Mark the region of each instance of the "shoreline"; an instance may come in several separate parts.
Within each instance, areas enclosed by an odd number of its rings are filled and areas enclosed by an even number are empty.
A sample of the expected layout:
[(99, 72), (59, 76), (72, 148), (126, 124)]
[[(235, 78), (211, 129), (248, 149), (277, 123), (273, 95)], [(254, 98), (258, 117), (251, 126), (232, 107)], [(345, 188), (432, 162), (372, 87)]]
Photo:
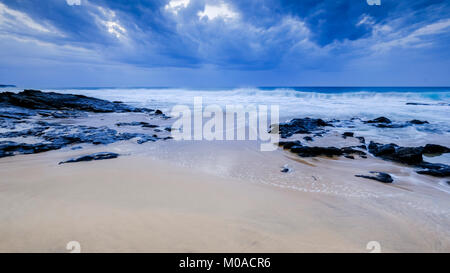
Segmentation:
[[(450, 252), (450, 211), (447, 205), (449, 191), (446, 179), (417, 173), (414, 168), (392, 161), (416, 158), (397, 153), (390, 154), (393, 160), (387, 161), (360, 147), (362, 139), (357, 136), (344, 136), (340, 127), (323, 128), (319, 121), (306, 118), (284, 125), (283, 134), (290, 137), (274, 152), (260, 152), (258, 142), (246, 141), (174, 141), (167, 138), (171, 133), (163, 128), (171, 125), (164, 114), (154, 110), (87, 98), (92, 111), (107, 111), (99, 113), (88, 113), (76, 110), (19, 110), (26, 114), (25, 120), (12, 116), (18, 112), (5, 113), (2, 132), (8, 141), (30, 141), (19, 145), (4, 141), (6, 146), (22, 151), (24, 155), (7, 154), (0, 161), (0, 177), (5, 177), (0, 184), (0, 252), (67, 252), (65, 245), (71, 241), (80, 241), (83, 252), (367, 252), (366, 243), (378, 240), (383, 252)], [(58, 164), (85, 155), (106, 152), (118, 154), (118, 158), (99, 161)], [(393, 185), (354, 176), (371, 172), (388, 172), (394, 179)], [(303, 156), (293, 153), (293, 148), (285, 148), (289, 141), (295, 141)], [(299, 129), (311, 132), (312, 142), (295, 133)], [(372, 126), (414, 126), (407, 123), (388, 122)], [(422, 154), (426, 146), (413, 148), (413, 152)], [(52, 142), (39, 144), (38, 138), (43, 136)], [(325, 157), (329, 150), (342, 156)], [(26, 154), (37, 148), (43, 153)], [(83, 100), (79, 107), (86, 107)], [(318, 136), (313, 134), (318, 127)]]
[(2, 183), (1, 200), (0, 252), (65, 252), (65, 244), (70, 241), (80, 241), (83, 252), (365, 252), (366, 242), (377, 240), (381, 243), (383, 252), (393, 252), (448, 251), (450, 246), (448, 241), (422, 224), (412, 223), (413, 219), (404, 214), (401, 220), (391, 211), (385, 211), (361, 199), (301, 192), (204, 174), (174, 165), (140, 156), (129, 156), (107, 161), (74, 164), (61, 167), (50, 163), (63, 156), (59, 150), (50, 155), (31, 155), (26, 161), (20, 158), (7, 163), (9, 168), (1, 168), (0, 175), (10, 177), (8, 183)]

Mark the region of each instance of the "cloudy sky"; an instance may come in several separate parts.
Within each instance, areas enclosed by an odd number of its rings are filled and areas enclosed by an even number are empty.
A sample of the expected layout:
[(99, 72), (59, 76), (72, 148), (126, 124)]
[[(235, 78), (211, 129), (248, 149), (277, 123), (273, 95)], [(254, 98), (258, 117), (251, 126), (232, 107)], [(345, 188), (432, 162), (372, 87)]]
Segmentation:
[(28, 87), (121, 86), (225, 87), (254, 86), (450, 86), (450, 0), (381, 0), (381, 5), (368, 5), (366, 0), (112, 0), (0, 0), (0, 84), (15, 84)]

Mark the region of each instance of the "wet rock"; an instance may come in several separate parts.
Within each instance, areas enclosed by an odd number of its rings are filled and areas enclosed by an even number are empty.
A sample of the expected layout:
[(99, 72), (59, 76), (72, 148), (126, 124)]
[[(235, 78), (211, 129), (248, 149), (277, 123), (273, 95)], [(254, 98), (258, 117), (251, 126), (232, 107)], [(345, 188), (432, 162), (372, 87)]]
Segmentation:
[(395, 144), (381, 144), (371, 141), (368, 147), (369, 148), (369, 152), (378, 157), (396, 162), (412, 165), (420, 164), (423, 160), (422, 154), (423, 150), (423, 147), (401, 147)]
[(389, 119), (385, 117), (378, 117), (378, 118), (371, 120), (366, 121), (363, 123), (371, 124), (376, 127), (381, 128), (402, 128), (407, 126), (411, 124), (399, 123), (394, 123)]
[(45, 152), (62, 148), (62, 146), (57, 144), (51, 143), (40, 143), (34, 144), (18, 143), (10, 141), (4, 141), (0, 142), (0, 154), (2, 154), (2, 157), (11, 156), (15, 155), (16, 154), (31, 154)]
[[(341, 147), (341, 152), (342, 150), (343, 154), (349, 154), (347, 155), (355, 154), (361, 156), (366, 155), (366, 153), (362, 151), (354, 149), (353, 147), (343, 147), (342, 149)], [(357, 148), (359, 148), (358, 146)]]
[(368, 124), (374, 123), (385, 124), (389, 124), (393, 122), (389, 119), (385, 117), (379, 117), (371, 120), (369, 120), (364, 123), (370, 123)]
[(61, 164), (71, 163), (82, 162), (94, 161), (99, 160), (114, 159), (120, 156), (116, 153), (102, 152), (101, 153), (97, 153), (83, 156), (65, 161), (58, 163)]
[(350, 146), (350, 148), (355, 148), (363, 150), (367, 150), (367, 149), (366, 145), (359, 145), (355, 146)]
[(428, 124), (430, 123), (428, 121), (424, 121), (415, 119), (410, 121), (409, 122), (409, 123), (417, 125)]
[(79, 111), (39, 111), (38, 114), (43, 117), (48, 117), (60, 119), (77, 118), (86, 116), (87, 115)]
[[(34, 137), (40, 139), (41, 143), (30, 144), (2, 141), (0, 147), (0, 157), (12, 156), (16, 154), (25, 154), (36, 153), (59, 149), (70, 145), (88, 143), (96, 145), (107, 144), (136, 138), (139, 144), (161, 139), (155, 135), (151, 136), (145, 134), (129, 133), (120, 133), (105, 126), (101, 127), (67, 124), (67, 125), (41, 120), (36, 121), (36, 117), (52, 118), (52, 119), (75, 118), (87, 116), (87, 112), (98, 112), (102, 113), (115, 112), (140, 112), (149, 113), (155, 110), (143, 108), (137, 108), (118, 102), (112, 102), (84, 96), (60, 94), (51, 92), (47, 93), (34, 90), (26, 90), (17, 94), (9, 92), (0, 93), (0, 127), (10, 131), (0, 133), (0, 138), (23, 138)], [(155, 128), (160, 127), (144, 122), (118, 123), (118, 126), (141, 126), (145, 128)], [(26, 126), (31, 128), (14, 131), (17, 123), (26, 123)], [(166, 118), (161, 112), (160, 118)]]
[(33, 128), (19, 131), (13, 131), (2, 133), (0, 133), (0, 138), (12, 138), (23, 137), (34, 136), (38, 137), (45, 133), (43, 132), (51, 127), (45, 126), (38, 126)]
[(157, 109), (155, 112), (156, 115), (163, 115), (163, 112), (161, 110)]
[(438, 177), (450, 177), (450, 166), (449, 166), (445, 164), (433, 163), (424, 162), (419, 165), (419, 167), (423, 169), (416, 171), (416, 172), (420, 174), (433, 176)]
[(342, 135), (342, 136), (345, 140), (347, 137), (354, 137), (354, 133), (352, 132), (344, 132)]
[(355, 157), (351, 155), (345, 155), (344, 157), (349, 159), (353, 159), (354, 161)]
[(293, 153), (297, 153), (299, 156), (304, 157), (328, 156), (330, 157), (332, 156), (353, 155), (353, 154), (360, 155), (366, 155), (366, 153), (362, 151), (354, 149), (355, 148), (349, 147), (340, 148), (334, 147), (317, 147), (303, 146), (300, 141), (283, 141), (279, 142), (279, 146), (289, 150)]
[(150, 109), (137, 108), (124, 104), (113, 103), (108, 101), (81, 95), (63, 94), (51, 92), (44, 92), (36, 90), (25, 90), (19, 93), (6, 92), (0, 93), (0, 106), (5, 107), (10, 107), (12, 106), (30, 109), (55, 110), (76, 110), (81, 111), (102, 113), (115, 112), (148, 112)]
[(303, 118), (301, 119), (294, 119), (287, 123), (279, 124), (279, 132), (282, 138), (287, 138), (295, 134), (309, 134), (313, 132), (321, 129), (328, 126), (333, 126), (332, 124), (321, 119)]
[(159, 138), (155, 135), (151, 136), (145, 135), (140, 135), (138, 140), (137, 143), (139, 144), (143, 144), (149, 142), (154, 142), (158, 140)]
[(422, 103), (412, 102), (407, 102), (406, 105), (419, 105), (426, 106), (431, 104), (426, 103)]
[(283, 166), (281, 170), (282, 173), (287, 173), (291, 172), (291, 169), (290, 169), (288, 164), (287, 164)]
[(344, 139), (348, 137), (354, 137), (354, 133), (352, 132), (344, 132), (342, 135), (342, 136)]
[(439, 177), (448, 177), (450, 174), (450, 166), (443, 164), (423, 162), (423, 153), (437, 154), (446, 153), (450, 152), (449, 148), (443, 146), (432, 144), (428, 144), (424, 147), (401, 147), (395, 144), (382, 144), (371, 142), (369, 145), (369, 151), (376, 156), (392, 161), (406, 164), (415, 166), (422, 169), (417, 171), (417, 173), (421, 174), (434, 176)]
[(116, 126), (120, 127), (123, 126), (140, 126), (144, 128), (156, 128), (160, 126), (156, 125), (153, 125), (146, 122), (133, 122), (125, 123), (127, 122), (122, 122), (120, 123), (116, 123)]
[(450, 152), (450, 148), (444, 146), (433, 144), (427, 144), (423, 149), (423, 153), (426, 154), (439, 154), (448, 153)]
[(300, 156), (303, 157), (307, 157), (326, 156), (330, 157), (335, 156), (339, 156), (343, 155), (343, 151), (341, 149), (334, 147), (318, 147), (298, 146), (292, 146), (290, 150), (291, 152), (296, 153)]
[(1, 142), (0, 149), (3, 153), (3, 157), (18, 154), (27, 154), (36, 153), (59, 149), (70, 145), (86, 143), (97, 145), (105, 145), (120, 141), (129, 140), (136, 138), (139, 144), (158, 140), (158, 137), (137, 133), (119, 133), (115, 130), (105, 127), (80, 126), (55, 124), (43, 122), (37, 122), (36, 125), (42, 124), (48, 126), (37, 126), (33, 128), (20, 131), (14, 131), (0, 134), (0, 138), (32, 137), (36, 137), (43, 140), (41, 143), (31, 144), (27, 144), (11, 142)]
[(355, 138), (359, 139), (360, 143), (365, 144), (366, 142), (364, 137), (357, 137)]
[(307, 136), (303, 138), (305, 141), (313, 141), (313, 138), (309, 136)]
[(372, 176), (364, 175), (354, 175), (357, 177), (366, 178), (364, 179), (369, 179), (377, 181), (384, 183), (391, 183), (394, 181), (390, 175), (386, 173), (382, 172), (369, 172), (376, 175)]
[(284, 148), (285, 149), (289, 149), (294, 146), (300, 146), (302, 145), (300, 141), (280, 141), (278, 144), (279, 146)]
[(0, 150), (0, 158), (6, 157), (13, 156), (13, 153), (12, 152), (8, 152), (6, 151)]

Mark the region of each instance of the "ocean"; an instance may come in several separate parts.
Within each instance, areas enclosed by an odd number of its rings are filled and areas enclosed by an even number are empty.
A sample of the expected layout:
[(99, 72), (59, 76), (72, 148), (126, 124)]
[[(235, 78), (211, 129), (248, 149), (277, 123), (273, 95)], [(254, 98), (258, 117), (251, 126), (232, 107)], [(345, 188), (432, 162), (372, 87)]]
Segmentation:
[[(157, 109), (170, 113), (172, 106), (181, 104), (192, 107), (194, 97), (202, 97), (204, 105), (216, 104), (224, 107), (229, 104), (256, 105), (279, 105), (281, 122), (294, 118), (310, 117), (330, 120), (337, 119), (342, 121), (338, 130), (344, 131), (350, 129), (361, 135), (373, 140), (383, 142), (392, 142), (402, 145), (421, 145), (433, 141), (450, 146), (450, 87), (276, 87), (208, 89), (170, 88), (141, 88), (42, 88), (43, 91), (49, 91), (80, 94), (113, 101), (119, 101), (136, 106)], [(401, 128), (378, 128), (361, 122), (381, 116), (385, 116), (395, 122), (405, 122), (415, 119), (429, 122), (429, 124), (418, 125)], [(20, 91), (24, 88), (3, 88), (5, 90)], [(357, 119), (350, 122), (353, 117)]]

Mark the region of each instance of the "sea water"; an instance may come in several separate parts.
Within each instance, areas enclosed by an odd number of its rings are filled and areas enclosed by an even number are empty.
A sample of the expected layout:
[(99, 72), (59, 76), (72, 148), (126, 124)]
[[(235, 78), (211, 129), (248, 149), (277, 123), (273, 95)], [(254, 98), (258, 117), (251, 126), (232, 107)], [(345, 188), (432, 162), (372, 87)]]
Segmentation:
[[(361, 136), (367, 137), (371, 140), (388, 143), (392, 142), (402, 145), (423, 145), (431, 142), (438, 144), (450, 146), (450, 87), (260, 87), (258, 88), (223, 88), (205, 89), (183, 88), (45, 88), (40, 90), (85, 95), (113, 101), (121, 101), (134, 106), (151, 108), (169, 112), (174, 105), (181, 105), (193, 106), (194, 97), (202, 97), (204, 105), (216, 104), (223, 107), (230, 104), (255, 105), (279, 105), (281, 122), (286, 121), (292, 118), (301, 118), (305, 117), (318, 118), (329, 120), (336, 119), (341, 121), (340, 126), (337, 130), (345, 131), (350, 130)], [(378, 128), (363, 122), (363, 121), (383, 116), (400, 123), (415, 119), (429, 122), (429, 124), (409, 126), (402, 128)], [(14, 91), (23, 90), (17, 87)]]

